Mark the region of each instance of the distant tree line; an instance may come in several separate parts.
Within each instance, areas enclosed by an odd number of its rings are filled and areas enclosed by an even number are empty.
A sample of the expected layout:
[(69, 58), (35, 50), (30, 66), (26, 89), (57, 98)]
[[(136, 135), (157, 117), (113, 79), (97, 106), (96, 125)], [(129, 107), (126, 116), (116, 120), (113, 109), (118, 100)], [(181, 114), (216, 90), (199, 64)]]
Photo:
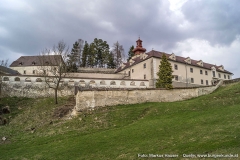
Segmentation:
[[(93, 42), (89, 44), (86, 40), (84, 43), (84, 41), (80, 39), (74, 43), (71, 52), (68, 56), (68, 61), (67, 59), (68, 67), (68, 72), (77, 72), (77, 68), (80, 67), (88, 67), (95, 68), (93, 67), (100, 68), (110, 68), (115, 69), (113, 68), (118, 68), (125, 59), (124, 49), (122, 45), (118, 42), (114, 43), (112, 48), (110, 51), (110, 48), (107, 42), (100, 39), (95, 38)], [(133, 52), (132, 51), (134, 47), (132, 45), (128, 53), (128, 60), (133, 56)]]

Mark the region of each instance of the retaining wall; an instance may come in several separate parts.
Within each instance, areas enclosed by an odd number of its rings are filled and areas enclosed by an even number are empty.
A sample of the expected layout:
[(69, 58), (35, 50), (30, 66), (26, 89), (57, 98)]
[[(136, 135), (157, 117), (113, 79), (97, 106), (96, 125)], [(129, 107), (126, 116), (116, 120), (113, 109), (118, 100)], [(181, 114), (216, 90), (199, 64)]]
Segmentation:
[(76, 104), (74, 113), (85, 109), (97, 107), (110, 106), (121, 104), (132, 104), (148, 102), (168, 102), (179, 101), (188, 99), (211, 93), (216, 89), (222, 84), (221, 80), (216, 86), (202, 87), (200, 88), (182, 89), (163, 90), (159, 89), (140, 89), (130, 90), (132, 89), (124, 90), (107, 90), (84, 91), (79, 91), (76, 96)]

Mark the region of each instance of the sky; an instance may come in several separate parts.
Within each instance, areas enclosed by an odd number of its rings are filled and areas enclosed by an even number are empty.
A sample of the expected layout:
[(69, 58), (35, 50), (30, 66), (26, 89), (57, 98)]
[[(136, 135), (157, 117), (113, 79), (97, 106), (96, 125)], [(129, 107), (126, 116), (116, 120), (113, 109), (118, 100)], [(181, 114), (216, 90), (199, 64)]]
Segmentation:
[(117, 41), (124, 47), (126, 55), (132, 45), (136, 46), (136, 40), (140, 37), (143, 42), (143, 46), (147, 51), (155, 50), (168, 53), (174, 53), (179, 56), (188, 57), (192, 59), (218, 65), (223, 65), (225, 69), (233, 73), (233, 78), (240, 78), (240, 15), (240, 0), (120, 0), (70, 0), (66, 1), (62, 0), (43, 0), (39, 1), (27, 0), (0, 0), (0, 60), (9, 60), (9, 65), (21, 56), (38, 55), (44, 48), (50, 48), (55, 44), (62, 40), (71, 48), (74, 42), (81, 39), (90, 43), (96, 38), (106, 41), (111, 48)]

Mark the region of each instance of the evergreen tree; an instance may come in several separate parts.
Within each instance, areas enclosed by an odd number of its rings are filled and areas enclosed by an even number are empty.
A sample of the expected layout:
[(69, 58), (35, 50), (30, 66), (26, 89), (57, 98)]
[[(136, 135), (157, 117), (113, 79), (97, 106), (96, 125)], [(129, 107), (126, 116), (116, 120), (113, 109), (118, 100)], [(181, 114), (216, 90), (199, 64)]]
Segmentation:
[(79, 46), (79, 43), (76, 41), (73, 45), (73, 47), (70, 54), (66, 56), (68, 57), (67, 62), (68, 65), (66, 66), (68, 66), (67, 69), (68, 72), (77, 72), (77, 65), (79, 57), (79, 48), (78, 50)]
[(128, 62), (134, 55), (134, 51), (133, 53), (134, 46), (132, 45), (129, 50), (128, 55)]
[(106, 67), (107, 62), (108, 60), (109, 50), (109, 46), (106, 41), (104, 41), (101, 39), (99, 39), (95, 38), (93, 42), (92, 42), (90, 46), (91, 46), (91, 53), (92, 51), (90, 58), (91, 63), (90, 61), (91, 67), (92, 65), (92, 60), (94, 61), (94, 65), (93, 66), (101, 68)]
[(157, 79), (156, 86), (158, 88), (162, 88), (171, 89), (173, 88), (172, 83), (172, 77), (173, 79), (172, 71), (173, 73), (171, 64), (167, 59), (167, 58), (165, 54), (163, 54), (162, 57), (159, 67), (159, 70), (157, 74), (159, 78)]
[(89, 47), (88, 53), (87, 56), (87, 67), (89, 67), (93, 68), (95, 65), (95, 60), (96, 62), (95, 57), (95, 47), (93, 43), (91, 43)]
[(86, 40), (85, 43), (82, 54), (81, 63), (81, 67), (87, 67), (88, 62), (87, 61), (88, 54), (89, 50), (89, 45)]
[(116, 64), (114, 62), (114, 55), (111, 51), (110, 54), (108, 56), (107, 68), (112, 68), (112, 69), (116, 68)]

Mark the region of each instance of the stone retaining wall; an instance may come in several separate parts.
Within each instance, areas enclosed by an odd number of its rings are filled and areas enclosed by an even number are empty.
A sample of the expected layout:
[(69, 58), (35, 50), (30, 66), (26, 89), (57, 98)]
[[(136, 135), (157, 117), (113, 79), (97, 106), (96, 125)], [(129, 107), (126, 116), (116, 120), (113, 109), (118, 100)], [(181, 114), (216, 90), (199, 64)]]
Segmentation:
[(162, 89), (153, 89), (123, 90), (113, 90), (97, 91), (99, 90), (91, 91), (79, 91), (76, 96), (76, 104), (74, 112), (76, 113), (77, 112), (85, 109), (97, 107), (110, 106), (121, 104), (132, 104), (148, 102), (168, 102), (179, 101), (188, 99), (211, 93), (216, 89), (222, 84), (222, 80), (215, 86), (203, 87), (199, 88), (181, 89), (164, 90)]

